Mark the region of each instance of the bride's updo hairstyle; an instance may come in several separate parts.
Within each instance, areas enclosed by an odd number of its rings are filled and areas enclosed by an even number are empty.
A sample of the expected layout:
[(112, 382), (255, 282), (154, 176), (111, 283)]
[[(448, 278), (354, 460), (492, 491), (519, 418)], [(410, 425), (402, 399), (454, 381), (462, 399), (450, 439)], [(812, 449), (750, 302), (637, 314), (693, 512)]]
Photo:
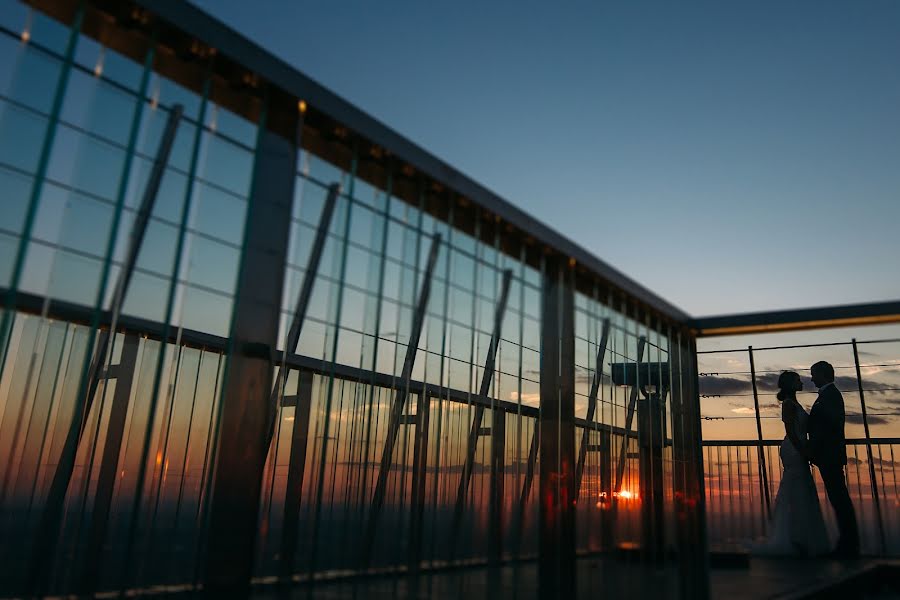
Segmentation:
[(793, 371), (785, 371), (780, 374), (777, 385), (779, 389), (777, 395), (778, 401), (783, 401), (787, 398), (793, 396), (796, 391), (794, 387), (796, 379), (799, 379), (799, 374)]

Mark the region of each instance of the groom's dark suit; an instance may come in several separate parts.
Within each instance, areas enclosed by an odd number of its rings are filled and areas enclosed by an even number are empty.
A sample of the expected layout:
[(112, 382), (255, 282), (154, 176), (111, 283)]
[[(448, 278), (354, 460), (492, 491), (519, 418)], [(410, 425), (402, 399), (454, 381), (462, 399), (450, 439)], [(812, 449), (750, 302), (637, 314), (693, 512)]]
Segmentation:
[(818, 468), (822, 477), (828, 498), (835, 512), (840, 534), (836, 550), (839, 553), (856, 554), (859, 550), (859, 537), (855, 512), (844, 480), (844, 467), (847, 463), (844, 429), (845, 415), (843, 398), (840, 392), (832, 382), (822, 387), (809, 415), (808, 426), (808, 448), (811, 460)]

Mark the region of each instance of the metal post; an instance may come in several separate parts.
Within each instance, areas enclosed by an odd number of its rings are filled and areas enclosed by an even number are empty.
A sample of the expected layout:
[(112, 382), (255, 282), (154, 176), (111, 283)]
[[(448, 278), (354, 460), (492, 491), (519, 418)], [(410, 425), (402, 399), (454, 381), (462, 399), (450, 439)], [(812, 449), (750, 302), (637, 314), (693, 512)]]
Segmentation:
[(391, 468), (393, 452), (409, 390), (409, 385), (428, 304), (434, 269), (441, 240), (440, 234), (434, 233), (421, 289), (414, 316), (410, 336), (400, 378), (400, 383), (394, 394), (378, 476), (373, 496), (366, 537), (362, 550), (361, 560), (363, 566), (368, 565), (374, 543), (380, 512), (384, 502), (388, 477)]
[[(640, 369), (636, 369), (638, 379), (632, 387), (626, 414), (622, 444), (617, 463), (615, 486), (614, 492), (618, 493), (621, 489), (627, 455), (627, 449), (629, 437), (628, 435), (631, 430), (637, 402), (637, 395), (640, 389)], [(640, 336), (638, 342), (636, 364), (640, 365), (642, 360), (647, 339), (644, 336)], [(615, 510), (616, 503), (612, 502)]]
[(574, 274), (560, 259), (548, 258), (545, 262), (542, 285), (542, 315), (540, 409), (541, 432), (539, 446), (540, 455), (539, 496), (540, 508), (539, 531), (539, 597), (543, 599), (574, 597), (576, 592), (575, 545), (575, 448), (574, 382), (575, 378), (574, 351)]
[(871, 440), (867, 416), (867, 412), (865, 402), (865, 397), (861, 375), (861, 371), (858, 353), (857, 340), (853, 338), (852, 343), (858, 387), (866, 443), (867, 455), (870, 477), (871, 490), (875, 506), (880, 538), (882, 555), (887, 553), (886, 539), (879, 495), (877, 486)]
[(600, 517), (601, 537), (601, 546), (604, 551), (610, 550), (614, 544), (613, 531), (614, 523), (611, 509), (613, 496), (612, 477), (611, 442), (611, 431), (609, 426), (602, 426), (600, 430), (599, 453), (600, 486), (601, 492), (600, 505), (601, 513)]
[[(261, 485), (268, 448), (267, 436), (272, 408), (269, 402), (272, 389), (284, 278), (294, 193), (297, 148), (293, 140), (282, 137), (265, 123), (260, 123), (240, 270), (236, 290), (230, 335), (229, 353), (221, 396), (221, 413), (217, 454), (209, 517), (204, 585), (204, 594), (210, 597), (248, 595), (252, 571)], [(297, 121), (297, 115), (285, 107), (274, 115)]]
[(677, 354), (669, 353), (672, 373), (672, 424), (674, 501), (680, 597), (701, 599), (709, 597), (707, 521), (705, 507), (704, 473), (695, 340), (686, 333), (676, 332), (670, 342), (670, 348), (674, 347)]
[(430, 409), (431, 398), (425, 391), (418, 393), (413, 456), (412, 491), (409, 556), (408, 563), (411, 571), (417, 571), (421, 562), (421, 554), (425, 498), (425, 487), (427, 470)]
[[(475, 457), (478, 438), (482, 430), (481, 425), (485, 408), (482, 403), (475, 406), (475, 411), (467, 443), (467, 453), (460, 480), (454, 512), (453, 525), (451, 531), (451, 554), (454, 552), (461, 525), (461, 521), (472, 473), (474, 469)], [(504, 270), (501, 291), (495, 310), (492, 335), (484, 365), (484, 369), (478, 397), (482, 400), (488, 399), (495, 368), (496, 353), (500, 340), (502, 324), (504, 318), (512, 274), (512, 270)], [(495, 452), (502, 449), (492, 443), (491, 450), (491, 464), (495, 462)], [(496, 482), (492, 476), (491, 481), (491, 497)]]
[[(298, 536), (299, 513), (307, 451), (312, 394), (313, 372), (306, 370), (300, 370), (296, 400), (285, 494), (279, 573), (282, 581), (289, 581), (292, 574)], [(285, 403), (290, 398), (284, 397)]]
[(523, 482), (518, 505), (516, 535), (516, 545), (515, 552), (518, 556), (521, 552), (522, 534), (526, 506), (534, 478), (535, 466), (537, 458), (540, 435), (540, 422), (538, 419), (535, 424), (529, 448), (525, 476)]
[[(593, 422), (602, 375), (602, 367), (605, 356), (611, 324), (609, 318), (603, 320), (603, 327), (597, 353), (596, 366), (588, 399), (588, 403), (586, 421), (590, 423)], [(591, 428), (585, 427), (582, 434), (582, 438), (577, 461), (575, 481), (576, 481), (576, 499), (580, 494), (581, 484)]]
[(758, 435), (758, 463), (760, 471), (760, 484), (763, 489), (763, 495), (765, 500), (766, 514), (767, 518), (771, 518), (771, 506), (768, 479), (768, 472), (766, 459), (763, 447), (763, 436), (761, 426), (760, 412), (753, 349), (749, 346), (748, 351), (751, 373), (751, 379), (754, 402), (756, 427)]
[(638, 401), (639, 475), (641, 503), (641, 554), (647, 559), (653, 562), (661, 561), (664, 557), (665, 545), (663, 472), (663, 455), (664, 437), (662, 424), (665, 418), (664, 411), (665, 393), (659, 390)]
[(109, 416), (91, 519), (91, 526), (81, 580), (78, 585), (81, 592), (90, 592), (97, 589), (98, 580), (112, 497), (118, 470), (119, 458), (135, 371), (139, 342), (139, 336), (132, 334), (124, 336), (122, 352), (119, 364), (108, 369), (106, 379), (115, 378), (116, 384)]
[(503, 554), (504, 538), (505, 531), (503, 525), (504, 520), (505, 458), (506, 426), (506, 411), (497, 406), (492, 410), (491, 429), (490, 468), (489, 510), (488, 527), (489, 531), (488, 542), (488, 557), (490, 562), (495, 565), (500, 563)]

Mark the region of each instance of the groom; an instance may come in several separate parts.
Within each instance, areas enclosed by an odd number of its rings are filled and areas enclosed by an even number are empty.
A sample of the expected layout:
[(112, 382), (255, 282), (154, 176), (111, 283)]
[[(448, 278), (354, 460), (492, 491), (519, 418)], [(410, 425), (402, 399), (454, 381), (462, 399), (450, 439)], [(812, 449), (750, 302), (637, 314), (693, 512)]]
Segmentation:
[(808, 422), (808, 457), (812, 463), (818, 467), (829, 501), (833, 508), (839, 528), (839, 539), (836, 547), (831, 556), (838, 558), (855, 558), (859, 556), (859, 537), (855, 512), (844, 480), (844, 467), (847, 463), (844, 432), (845, 415), (843, 397), (834, 384), (834, 368), (827, 362), (821, 361), (811, 365), (811, 379), (818, 388), (818, 397), (811, 409)]

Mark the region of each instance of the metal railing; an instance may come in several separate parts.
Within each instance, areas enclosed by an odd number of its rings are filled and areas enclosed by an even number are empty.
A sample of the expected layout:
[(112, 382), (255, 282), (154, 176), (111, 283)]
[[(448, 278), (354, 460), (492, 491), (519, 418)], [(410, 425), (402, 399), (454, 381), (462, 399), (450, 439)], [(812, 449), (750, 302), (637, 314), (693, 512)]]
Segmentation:
[[(779, 454), (780, 440), (748, 441), (726, 440), (703, 442), (707, 512), (707, 529), (711, 547), (728, 548), (748, 546), (763, 539), (767, 533), (769, 519), (764, 497), (758, 491), (764, 487), (774, 504), (782, 474)], [(855, 508), (860, 529), (861, 549), (864, 554), (900, 556), (900, 482), (898, 478), (898, 460), (900, 456), (900, 438), (847, 439), (848, 464), (845, 470), (846, 482)], [(833, 541), (836, 534), (836, 524), (817, 469), (812, 468), (824, 517)], [(870, 447), (874, 460), (867, 460)], [(875, 475), (874, 486), (870, 473)]]

